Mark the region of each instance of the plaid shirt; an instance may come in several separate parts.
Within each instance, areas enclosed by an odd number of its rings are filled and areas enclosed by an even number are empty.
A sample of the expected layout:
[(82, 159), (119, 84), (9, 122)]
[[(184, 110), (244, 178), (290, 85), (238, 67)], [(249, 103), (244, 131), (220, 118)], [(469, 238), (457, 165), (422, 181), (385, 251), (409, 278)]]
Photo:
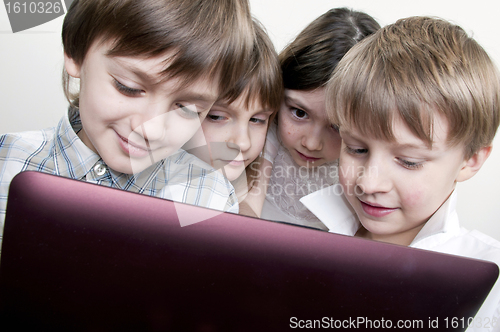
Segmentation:
[(210, 208), (223, 211), (238, 213), (238, 204), (234, 189), (228, 180), (210, 166), (194, 156), (182, 150), (137, 174), (125, 174), (116, 172), (108, 168), (102, 159), (85, 145), (76, 134), (82, 127), (78, 110), (70, 109), (67, 116), (62, 118), (57, 127), (38, 131), (26, 132), (15, 134), (7, 134), (0, 136), (0, 242), (3, 229), (9, 184), (15, 175), (22, 171), (33, 170), (94, 183), (124, 190)]

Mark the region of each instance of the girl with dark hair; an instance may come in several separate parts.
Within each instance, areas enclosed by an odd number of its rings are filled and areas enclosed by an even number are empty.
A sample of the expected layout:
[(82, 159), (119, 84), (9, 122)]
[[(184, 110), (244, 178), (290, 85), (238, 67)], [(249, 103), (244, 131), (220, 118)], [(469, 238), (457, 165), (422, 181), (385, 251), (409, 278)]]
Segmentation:
[[(351, 47), (367, 36), (372, 34), (381, 27), (370, 15), (345, 8), (336, 8), (328, 11), (309, 24), (280, 54), (280, 62), (284, 79), (285, 96), (275, 124), (269, 130), (264, 157), (267, 164), (267, 175), (270, 175), (266, 198), (262, 199), (263, 205), (261, 217), (267, 219), (287, 222), (327, 230), (325, 226), (298, 200), (302, 197), (338, 182), (338, 159), (340, 151), (341, 141), (337, 128), (329, 122), (325, 108), (325, 86), (335, 68), (340, 60)], [(263, 177), (266, 178), (266, 167), (262, 167)]]

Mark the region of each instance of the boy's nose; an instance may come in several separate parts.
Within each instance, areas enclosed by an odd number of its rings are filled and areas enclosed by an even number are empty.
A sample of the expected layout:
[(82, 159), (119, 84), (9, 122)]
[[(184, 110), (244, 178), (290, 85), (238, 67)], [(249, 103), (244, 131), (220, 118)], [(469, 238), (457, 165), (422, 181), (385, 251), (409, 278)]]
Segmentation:
[(373, 163), (367, 163), (361, 167), (361, 169), (355, 171), (358, 173), (356, 181), (357, 192), (361, 192), (368, 195), (387, 192), (391, 190), (391, 182), (388, 173), (384, 172), (384, 168), (377, 164)]

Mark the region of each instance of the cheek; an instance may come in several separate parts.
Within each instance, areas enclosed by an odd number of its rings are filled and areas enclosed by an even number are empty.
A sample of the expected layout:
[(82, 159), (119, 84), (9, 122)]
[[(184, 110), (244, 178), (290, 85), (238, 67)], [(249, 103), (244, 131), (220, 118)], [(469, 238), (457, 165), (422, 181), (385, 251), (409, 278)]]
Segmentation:
[(339, 161), (339, 166), (338, 170), (339, 178), (339, 182), (343, 187), (352, 186), (355, 184), (356, 180), (356, 173), (352, 171), (354, 170), (353, 164), (349, 162), (349, 160), (345, 158), (341, 158)]
[(435, 200), (433, 199), (434, 191), (432, 188), (426, 188), (422, 185), (422, 181), (405, 181), (407, 182), (397, 184), (397, 191), (399, 195), (400, 203), (402, 209), (408, 216), (413, 215), (416, 221), (427, 218), (438, 208), (434, 208)]
[(92, 82), (86, 82), (90, 84), (82, 83), (79, 96), (80, 112), (82, 114), (87, 114), (95, 121), (117, 121), (126, 117), (136, 112), (140, 112), (144, 106), (138, 102), (126, 102), (124, 97), (111, 86), (101, 84), (98, 82), (92, 85)]
[(221, 129), (217, 130), (213, 124), (206, 121), (204, 121), (201, 126), (202, 130), (202, 135), (207, 144), (209, 144), (213, 142), (225, 142), (223, 132)]
[(407, 186), (410, 187), (405, 189), (405, 193), (404, 195), (400, 195), (403, 205), (408, 208), (417, 208), (425, 204), (425, 198), (423, 192), (420, 188), (413, 186)]
[(261, 127), (263, 128), (257, 128), (251, 132), (251, 137), (252, 149), (256, 149), (260, 151), (263, 150), (265, 144), (267, 132), (267, 127), (263, 126)]
[(166, 146), (177, 147), (179, 148), (187, 142), (192, 138), (193, 138), (201, 126), (199, 119), (186, 119), (180, 116), (176, 115), (172, 112), (168, 112), (167, 115), (172, 115), (165, 118), (166, 125), (164, 125), (163, 130), (165, 131), (164, 138), (164, 143)]
[(250, 159), (250, 162), (248, 162), (248, 164), (257, 158), (262, 151), (263, 151), (266, 139), (267, 129), (268, 128), (264, 128), (262, 129), (257, 129), (252, 131), (251, 134), (250, 141), (251, 139), (251, 149), (248, 150), (245, 157)]
[(340, 146), (339, 159), (339, 178), (356, 179), (359, 174), (360, 176), (364, 169), (362, 161), (359, 159), (354, 157), (342, 150)]
[(285, 117), (281, 117), (278, 123), (278, 132), (284, 146), (288, 148), (292, 147), (299, 141), (301, 133), (301, 128), (295, 125), (291, 120)]

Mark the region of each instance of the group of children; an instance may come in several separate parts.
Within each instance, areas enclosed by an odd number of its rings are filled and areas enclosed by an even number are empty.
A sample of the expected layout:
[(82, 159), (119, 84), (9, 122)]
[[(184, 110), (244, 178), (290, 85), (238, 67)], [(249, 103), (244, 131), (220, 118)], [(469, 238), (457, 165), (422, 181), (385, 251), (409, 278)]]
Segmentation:
[[(500, 265), (500, 243), (479, 232), (469, 232), (459, 226), (456, 210), (456, 183), (470, 179), (481, 167), (491, 152), (491, 145), (500, 121), (500, 74), (484, 50), (459, 27), (437, 18), (411, 17), (382, 28), (370, 15), (343, 8), (332, 9), (312, 22), (278, 56), (263, 27), (251, 15), (248, 0), (116, 0), (75, 0), (69, 9), (63, 24), (64, 68), (64, 88), (71, 106), (56, 128), (0, 136), (0, 221), (4, 221), (9, 183), (18, 172), (34, 170), (233, 213), (246, 214), (385, 242), (490, 260)], [(348, 232), (335, 226), (336, 215), (319, 218), (320, 213), (304, 206), (299, 199), (334, 185), (341, 186), (343, 198), (326, 195), (317, 196), (326, 204), (348, 204), (354, 212)], [(500, 286), (497, 282), (478, 314), (479, 319), (500, 320)], [(72, 82), (78, 80), (76, 92)]]

